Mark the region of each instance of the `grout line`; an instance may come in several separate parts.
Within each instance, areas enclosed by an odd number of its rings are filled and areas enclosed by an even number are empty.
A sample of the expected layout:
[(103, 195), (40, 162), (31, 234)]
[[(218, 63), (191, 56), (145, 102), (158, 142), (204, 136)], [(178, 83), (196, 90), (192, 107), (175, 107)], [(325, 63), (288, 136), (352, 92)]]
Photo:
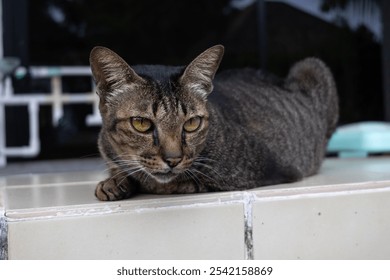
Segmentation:
[(255, 196), (253, 193), (249, 192), (245, 192), (243, 193), (244, 197), (243, 204), (244, 202), (244, 231), (245, 245), (244, 243), (245, 251), (245, 259), (248, 260), (254, 260), (253, 249), (253, 201), (255, 200)]
[(0, 220), (0, 260), (7, 260), (8, 258), (8, 225), (6, 220), (3, 214), (5, 213), (1, 213)]
[[(299, 199), (305, 198), (330, 197), (337, 196), (356, 195), (386, 192), (390, 192), (390, 182), (370, 182), (370, 187), (368, 187), (366, 183), (355, 183), (339, 185), (318, 186), (312, 187), (307, 187), (303, 189), (298, 190), (293, 188), (289, 189), (285, 189), (281, 192), (272, 190), (264, 191), (261, 196), (257, 195), (257, 201), (277, 201)], [(337, 189), (333, 188), (337, 186)]]
[(140, 214), (141, 213), (146, 213), (165, 210), (170, 210), (205, 207), (212, 206), (217, 206), (233, 204), (240, 204), (244, 203), (242, 197), (236, 197), (226, 201), (222, 200), (212, 200), (205, 202), (197, 202), (191, 201), (186, 203), (173, 205), (168, 202), (166, 205), (157, 205), (152, 202), (148, 204), (142, 204), (128, 205), (124, 204), (104, 203), (102, 204), (98, 203), (85, 207), (82, 205), (75, 205), (59, 207), (59, 206), (37, 208), (35, 212), (33, 209), (22, 209), (8, 210), (5, 214), (8, 221), (12, 222), (16, 221), (39, 220), (62, 218), (68, 217), (93, 216), (105, 215), (121, 213), (127, 213), (131, 212)]

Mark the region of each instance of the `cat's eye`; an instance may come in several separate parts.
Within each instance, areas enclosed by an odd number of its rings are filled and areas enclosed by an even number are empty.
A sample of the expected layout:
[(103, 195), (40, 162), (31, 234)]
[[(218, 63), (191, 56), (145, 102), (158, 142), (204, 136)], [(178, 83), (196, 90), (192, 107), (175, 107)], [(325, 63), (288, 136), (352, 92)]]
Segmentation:
[(194, 117), (185, 122), (183, 127), (186, 132), (193, 132), (197, 130), (200, 127), (201, 123), (201, 117), (197, 116), (198, 117)]
[(131, 119), (131, 123), (134, 129), (138, 131), (139, 132), (143, 133), (147, 132), (151, 129), (153, 125), (152, 121), (146, 118), (138, 117), (134, 117), (132, 118)]

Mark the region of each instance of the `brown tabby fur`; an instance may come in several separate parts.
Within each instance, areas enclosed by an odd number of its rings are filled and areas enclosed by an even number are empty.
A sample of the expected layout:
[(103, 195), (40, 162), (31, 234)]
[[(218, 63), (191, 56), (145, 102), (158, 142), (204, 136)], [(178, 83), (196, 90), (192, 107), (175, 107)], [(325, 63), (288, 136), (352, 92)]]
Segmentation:
[[(273, 184), (296, 181), (317, 172), (324, 156), (328, 140), (335, 128), (338, 117), (338, 101), (334, 81), (331, 73), (324, 63), (315, 58), (308, 58), (294, 65), (285, 80), (279, 80), (263, 75), (259, 70), (247, 69), (226, 71), (214, 77), (222, 58), (224, 49), (220, 44), (206, 50), (185, 67), (157, 66), (130, 66), (114, 52), (104, 47), (96, 47), (91, 51), (90, 62), (100, 101), (100, 109), (103, 123), (98, 143), (101, 154), (108, 164), (110, 176), (96, 186), (96, 197), (101, 200), (115, 200), (128, 198), (139, 192), (161, 194), (243, 190)], [(147, 132), (139, 132), (132, 123), (133, 118), (142, 118), (153, 124)], [(200, 116), (200, 126), (194, 131), (185, 131), (185, 122)]]

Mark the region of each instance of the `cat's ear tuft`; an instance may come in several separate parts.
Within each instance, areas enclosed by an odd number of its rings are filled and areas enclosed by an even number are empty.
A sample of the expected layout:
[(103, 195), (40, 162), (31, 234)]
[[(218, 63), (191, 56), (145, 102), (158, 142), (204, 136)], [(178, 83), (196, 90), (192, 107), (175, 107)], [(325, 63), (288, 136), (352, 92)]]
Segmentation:
[(201, 97), (206, 100), (207, 96), (212, 92), (213, 88), (213, 79), (222, 59), (224, 52), (224, 47), (221, 45), (217, 45), (208, 49), (195, 58), (185, 69), (180, 79), (180, 83), (185, 87), (186, 87), (188, 91), (193, 92)]
[(105, 101), (111, 97), (121, 92), (126, 87), (128, 87), (135, 83), (144, 81), (143, 79), (137, 75), (134, 71), (121, 57), (111, 50), (107, 48), (98, 46), (92, 49), (90, 56), (90, 64), (93, 76), (97, 86), (97, 94)]

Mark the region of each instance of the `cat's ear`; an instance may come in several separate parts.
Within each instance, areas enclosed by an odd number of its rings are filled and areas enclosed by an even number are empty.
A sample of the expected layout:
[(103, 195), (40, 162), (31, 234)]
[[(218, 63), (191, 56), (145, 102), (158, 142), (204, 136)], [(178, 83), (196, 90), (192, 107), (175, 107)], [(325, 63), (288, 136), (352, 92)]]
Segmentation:
[(103, 102), (109, 101), (111, 97), (113, 97), (122, 92), (134, 86), (138, 83), (143, 83), (144, 80), (139, 76), (134, 71), (119, 55), (107, 48), (103, 47), (94, 47), (90, 54), (90, 64), (93, 76), (97, 86), (97, 93)]
[(201, 97), (206, 100), (207, 96), (212, 92), (213, 88), (213, 84), (212, 82), (216, 72), (222, 59), (224, 51), (224, 47), (221, 45), (217, 45), (208, 49), (195, 58), (185, 69), (184, 72), (180, 78), (180, 83), (190, 91), (193, 92)]

